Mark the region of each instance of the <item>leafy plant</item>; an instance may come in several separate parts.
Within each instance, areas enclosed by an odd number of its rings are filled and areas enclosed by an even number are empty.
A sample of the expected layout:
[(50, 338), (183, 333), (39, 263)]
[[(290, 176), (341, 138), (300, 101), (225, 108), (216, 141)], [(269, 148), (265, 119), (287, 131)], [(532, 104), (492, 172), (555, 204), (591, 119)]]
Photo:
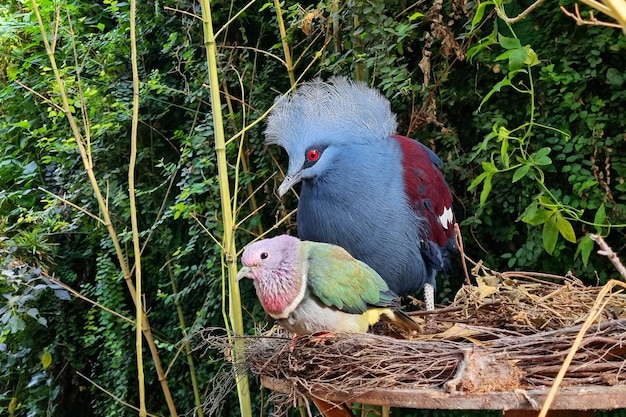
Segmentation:
[[(487, 152), (490, 156), (481, 162), (483, 172), (470, 183), (469, 191), (481, 186), (480, 205), (484, 207), (492, 190), (492, 182), (495, 175), (510, 174), (511, 183), (515, 184), (526, 178), (533, 180), (537, 192), (521, 213), (519, 219), (532, 226), (542, 226), (542, 247), (550, 254), (554, 254), (559, 236), (572, 243), (578, 243), (576, 254), (581, 254), (584, 265), (588, 263), (593, 244), (588, 234), (579, 240), (571, 222), (581, 223), (595, 228), (595, 232), (604, 233), (608, 228), (604, 200), (596, 207), (582, 207), (574, 202), (568, 203), (566, 196), (561, 197), (560, 192), (550, 186), (547, 177), (556, 173), (553, 160), (550, 156), (553, 150), (551, 146), (541, 145), (566, 144), (571, 140), (571, 133), (567, 130), (541, 123), (538, 107), (534, 72), (543, 65), (538, 55), (529, 44), (523, 45), (510, 22), (504, 25), (511, 36), (503, 36), (496, 20), (493, 30), (467, 52), (469, 60), (497, 45), (504, 50), (493, 59), (496, 68), (504, 74), (503, 78), (493, 86), (481, 101), (478, 111), (496, 94), (512, 90), (527, 97), (527, 121), (511, 129), (508, 120), (496, 121), (480, 145), (475, 148), (474, 159)], [(506, 17), (505, 5), (499, 1), (486, 1), (479, 4), (472, 23), (472, 32), (481, 23), (488, 7), (494, 7), (500, 16)], [(588, 176), (574, 191), (581, 195), (599, 184), (597, 179)], [(594, 221), (585, 220), (585, 210), (595, 209)], [(553, 70), (554, 64), (541, 69), (542, 73)], [(501, 61), (506, 61), (506, 66), (500, 65)], [(622, 227), (626, 225), (612, 225), (612, 227)], [(565, 173), (570, 169), (564, 168)]]

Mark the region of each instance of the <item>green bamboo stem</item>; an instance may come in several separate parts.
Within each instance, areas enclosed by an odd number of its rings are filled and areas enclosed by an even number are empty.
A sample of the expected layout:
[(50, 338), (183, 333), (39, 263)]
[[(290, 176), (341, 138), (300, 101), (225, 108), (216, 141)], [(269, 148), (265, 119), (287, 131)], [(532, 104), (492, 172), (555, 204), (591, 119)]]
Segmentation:
[[(181, 330), (183, 334), (183, 347), (189, 368), (190, 375), (194, 397), (195, 409), (197, 413), (198, 417), (204, 417), (204, 412), (202, 408), (202, 404), (195, 366), (189, 340), (188, 338), (186, 322), (180, 300), (176, 298), (175, 304), (180, 324)], [(171, 265), (169, 255), (167, 257), (168, 271), (174, 296), (178, 294), (177, 287)]]
[(339, 0), (334, 0), (331, 6), (331, 13), (332, 31), (331, 35), (333, 40), (333, 45), (335, 53), (339, 53), (341, 50), (341, 40), (340, 36), (341, 32), (339, 16), (340, 10), (340, 4)]
[(131, 131), (130, 161), (128, 170), (129, 198), (135, 267), (134, 269), (135, 279), (136, 334), (135, 335), (138, 391), (139, 401), (139, 417), (147, 417), (146, 399), (143, 359), (143, 316), (142, 279), (141, 256), (135, 190), (135, 171), (137, 155), (137, 143), (139, 108), (139, 77), (137, 61), (136, 28), (136, 0), (130, 0), (130, 33), (131, 55), (131, 65), (133, 85), (133, 97)]
[[(207, 63), (209, 74), (209, 81), (215, 140), (215, 149), (217, 157), (217, 162), (223, 222), (223, 257), (225, 262), (229, 294), (229, 317), (233, 332), (241, 336), (244, 332), (239, 287), (236, 278), (237, 268), (236, 249), (234, 237), (234, 222), (229, 185), (228, 170), (226, 155), (226, 151), (217, 66), (217, 58), (216, 45), (211, 16), (211, 8), (209, 0), (201, 0), (204, 41), (207, 53)], [(233, 362), (241, 413), (242, 417), (252, 417), (252, 412), (248, 378), (245, 372), (241, 372), (239, 365), (241, 353), (240, 341), (230, 339), (233, 345)]]
[[(357, 54), (355, 57), (356, 64), (355, 65), (355, 80), (362, 81), (366, 81), (366, 69), (364, 63), (358, 56), (359, 52)], [(357, 36), (352, 38), (355, 46), (354, 50), (358, 51), (362, 50), (362, 43), (359, 37)], [(360, 26), (360, 22), (359, 18), (356, 13), (353, 18), (353, 25), (355, 30)]]
[[(103, 196), (94, 173), (90, 153), (85, 146), (85, 141), (71, 111), (66, 90), (57, 65), (53, 50), (48, 40), (47, 34), (38, 6), (37, 0), (31, 0), (34, 12), (37, 18), (42, 38), (60, 94), (62, 101), (62, 108), (76, 141), (83, 164), (103, 218), (99, 220), (107, 229), (133, 302), (137, 305), (137, 298), (135, 286), (131, 278), (131, 272), (110, 217), (106, 200)], [(155, 367), (170, 413), (172, 417), (178, 416), (163, 370), (159, 356), (145, 311), (142, 311), (142, 329), (152, 356)]]
[(277, 18), (283, 48), (285, 57), (285, 63), (289, 76), (291, 86), (293, 87), (296, 83), (293, 63), (290, 50), (285, 27), (284, 21), (282, 15), (282, 10), (280, 4), (280, 0), (274, 0), (274, 2)]

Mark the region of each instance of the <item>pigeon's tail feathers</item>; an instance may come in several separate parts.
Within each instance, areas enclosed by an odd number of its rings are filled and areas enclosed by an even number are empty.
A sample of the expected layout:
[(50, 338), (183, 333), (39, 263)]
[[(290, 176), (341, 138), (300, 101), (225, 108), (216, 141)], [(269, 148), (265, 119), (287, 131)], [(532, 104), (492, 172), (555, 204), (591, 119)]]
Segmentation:
[(408, 315), (402, 311), (398, 309), (387, 309), (383, 314), (382, 318), (396, 326), (401, 329), (409, 333), (409, 334), (413, 332), (422, 333), (423, 331), (422, 327), (416, 322)]

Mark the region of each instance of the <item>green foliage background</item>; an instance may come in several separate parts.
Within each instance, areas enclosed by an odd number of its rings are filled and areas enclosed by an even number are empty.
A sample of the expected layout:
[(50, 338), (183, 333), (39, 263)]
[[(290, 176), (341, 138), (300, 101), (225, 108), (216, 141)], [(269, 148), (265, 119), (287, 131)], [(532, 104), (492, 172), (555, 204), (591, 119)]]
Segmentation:
[[(445, 161), (444, 173), (455, 196), (455, 208), (469, 256), (499, 270), (522, 269), (564, 274), (569, 270), (590, 284), (602, 283), (615, 274), (609, 263), (594, 253), (586, 234), (602, 232), (617, 253), (623, 248), (626, 201), (626, 118), (626, 38), (613, 28), (578, 27), (550, 2), (519, 23), (508, 25), (494, 14), (494, 2), (418, 2), (358, 0), (344, 2), (328, 1), (291, 3), (281, 5), (296, 77), (302, 80), (339, 74), (370, 82), (389, 98), (400, 122), (400, 131), (430, 145)], [(0, 294), (0, 415), (45, 415), (120, 416), (136, 414), (111, 396), (135, 405), (137, 398), (132, 324), (102, 309), (102, 305), (132, 319), (134, 309), (107, 231), (89, 213), (97, 216), (99, 209), (64, 114), (58, 108), (60, 98), (30, 1), (7, 0), (0, 7)], [(187, 413), (194, 408), (188, 363), (181, 351), (186, 334), (195, 335), (204, 327), (224, 327), (221, 250), (216, 241), (223, 233), (204, 45), (199, 5), (189, 0), (162, 0), (138, 2), (139, 61), (141, 84), (137, 185), (146, 307), (179, 413)], [(132, 95), (128, 3), (115, 0), (96, 2), (38, 0), (76, 117), (89, 124), (92, 163), (128, 257), (132, 256), (127, 178)], [(227, 138), (235, 135), (266, 113), (275, 96), (290, 88), (274, 3), (232, 1), (212, 4), (214, 27), (229, 24), (218, 34), (219, 72)], [(241, 188), (237, 242), (238, 249), (288, 214), (297, 204), (291, 197), (281, 202), (274, 192), (287, 161), (283, 152), (263, 146), (263, 121), (247, 129), (227, 146), (227, 157), (234, 165), (242, 142), (244, 169), (236, 180)], [(202, 398), (215, 398), (224, 366), (222, 352), (193, 351)], [(161, 415), (168, 413), (157, 378), (147, 358), (146, 372), (149, 412)], [(241, 283), (247, 329), (266, 322), (249, 283)], [(221, 384), (225, 397), (206, 406), (209, 414), (238, 415), (233, 387)], [(463, 281), (460, 269), (440, 284), (439, 302), (449, 301)], [(54, 277), (94, 302), (72, 296), (50, 278)], [(293, 215), (271, 233), (296, 230)], [(261, 412), (262, 401), (255, 386), (255, 413)], [(514, 16), (520, 5), (515, 2), (504, 9)]]

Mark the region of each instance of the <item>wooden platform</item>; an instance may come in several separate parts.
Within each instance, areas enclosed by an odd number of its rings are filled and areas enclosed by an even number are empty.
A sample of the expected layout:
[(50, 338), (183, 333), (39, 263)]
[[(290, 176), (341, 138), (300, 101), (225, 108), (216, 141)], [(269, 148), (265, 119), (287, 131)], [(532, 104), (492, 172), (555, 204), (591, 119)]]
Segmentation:
[[(329, 402), (336, 403), (355, 402), (378, 405), (388, 405), (392, 407), (423, 409), (470, 410), (539, 410), (548, 394), (549, 386), (545, 389), (521, 390), (514, 392), (495, 392), (485, 393), (445, 392), (440, 389), (418, 389), (414, 390), (400, 389), (388, 389), (373, 391), (363, 395), (353, 396), (348, 393), (326, 392), (314, 392), (315, 396)], [(565, 387), (560, 389), (551, 406), (551, 410), (606, 410), (622, 408), (626, 408), (626, 385), (616, 386), (587, 386)], [(267, 377), (261, 377), (262, 385), (271, 390), (287, 393), (291, 392), (289, 382)]]

